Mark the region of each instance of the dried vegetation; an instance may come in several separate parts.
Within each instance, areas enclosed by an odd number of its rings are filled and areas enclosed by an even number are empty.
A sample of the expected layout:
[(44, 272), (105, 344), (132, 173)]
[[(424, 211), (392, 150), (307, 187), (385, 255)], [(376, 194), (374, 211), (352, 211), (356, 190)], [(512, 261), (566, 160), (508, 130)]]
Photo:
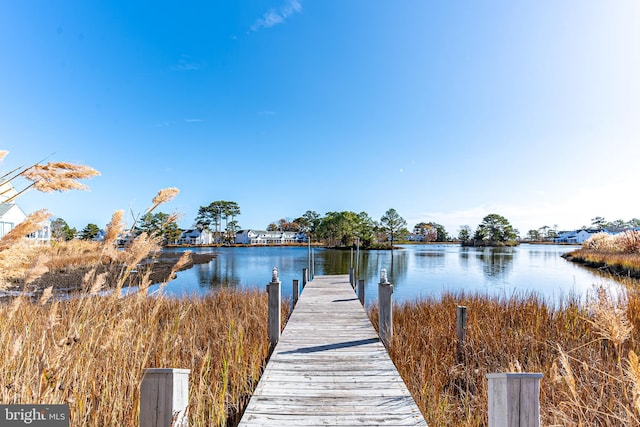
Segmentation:
[(640, 278), (640, 231), (626, 231), (616, 235), (612, 235), (605, 233), (600, 233), (596, 234), (590, 238), (583, 244), (582, 248), (566, 254), (566, 258), (589, 266), (609, 271), (618, 275)]
[[(551, 307), (535, 295), (522, 298), (502, 299), (476, 295), (446, 295), (441, 299), (424, 300), (396, 306), (394, 314), (394, 337), (389, 353), (430, 425), (485, 426), (487, 422), (488, 399), (486, 374), (494, 372), (539, 372), (544, 374), (541, 384), (541, 425), (584, 426), (640, 425), (640, 366), (637, 357), (640, 322), (640, 295), (634, 291), (615, 296), (599, 287), (586, 304), (568, 297), (560, 307)], [(457, 356), (456, 324), (456, 308), (459, 304), (467, 307), (467, 334), (462, 358)], [(370, 312), (373, 322), (377, 325), (377, 313), (375, 309)]]

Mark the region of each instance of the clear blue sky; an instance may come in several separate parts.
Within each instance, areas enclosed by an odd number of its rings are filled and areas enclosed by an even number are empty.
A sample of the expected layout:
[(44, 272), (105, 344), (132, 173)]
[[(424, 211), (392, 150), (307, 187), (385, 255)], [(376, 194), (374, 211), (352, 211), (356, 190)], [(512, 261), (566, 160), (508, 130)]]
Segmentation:
[(388, 208), (395, 208), (411, 227), (422, 220), (442, 223), (452, 235), (464, 224), (475, 227), (487, 213), (504, 214), (521, 233), (546, 225), (569, 229), (589, 224), (596, 215), (610, 220), (640, 217), (639, 187), (640, 131), (640, 3), (636, 1), (471, 1), (467, 2), (252, 0), (177, 2), (4, 0), (0, 17), (0, 147), (10, 151), (2, 170), (44, 159), (83, 163), (98, 169), (103, 175), (86, 182), (92, 191), (48, 194), (30, 192), (19, 200), (25, 212), (44, 207), (79, 229), (91, 222), (103, 227), (117, 208), (141, 213), (160, 188), (178, 187), (182, 194), (162, 211), (183, 213), (180, 226), (190, 227), (199, 207), (220, 199), (236, 201), (241, 207), (240, 225), (244, 228), (263, 228), (282, 217), (298, 217), (306, 211), (364, 211), (378, 220)]

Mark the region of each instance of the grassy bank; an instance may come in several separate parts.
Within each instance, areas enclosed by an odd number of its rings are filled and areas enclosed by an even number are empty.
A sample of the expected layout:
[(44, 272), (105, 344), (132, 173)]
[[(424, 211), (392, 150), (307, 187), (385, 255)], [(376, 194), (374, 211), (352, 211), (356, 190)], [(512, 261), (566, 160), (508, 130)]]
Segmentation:
[(563, 255), (565, 259), (590, 267), (604, 270), (616, 275), (634, 278), (640, 278), (640, 253), (615, 253), (605, 252), (587, 249), (579, 249)]
[[(544, 374), (541, 384), (541, 425), (638, 425), (640, 421), (640, 366), (637, 359), (640, 324), (640, 296), (633, 291), (625, 298), (613, 298), (601, 289), (585, 307), (568, 298), (560, 308), (552, 308), (535, 296), (519, 299), (500, 299), (481, 296), (445, 296), (440, 300), (424, 300), (397, 306), (394, 313), (394, 336), (389, 353), (430, 425), (485, 426), (487, 421), (487, 381), (485, 375), (492, 372), (540, 372)], [(467, 337), (464, 362), (456, 358), (456, 305), (467, 305)], [(377, 313), (374, 308), (370, 313), (373, 323), (377, 326)]]
[(619, 276), (623, 276), (635, 278), (640, 278), (640, 231), (628, 231), (615, 235), (611, 235), (604, 233), (599, 233), (593, 236), (583, 243), (582, 248), (576, 250), (563, 255), (566, 259), (591, 267), (607, 271)]

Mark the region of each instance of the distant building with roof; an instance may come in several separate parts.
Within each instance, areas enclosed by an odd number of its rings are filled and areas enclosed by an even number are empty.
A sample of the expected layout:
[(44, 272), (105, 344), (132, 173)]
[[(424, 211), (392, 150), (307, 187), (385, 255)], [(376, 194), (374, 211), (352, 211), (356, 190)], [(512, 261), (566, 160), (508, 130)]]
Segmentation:
[(237, 244), (260, 245), (280, 245), (306, 243), (308, 238), (304, 232), (282, 231), (249, 230), (241, 230), (236, 233), (235, 242)]
[[(26, 220), (27, 216), (21, 208), (13, 201), (18, 194), (13, 185), (9, 182), (5, 182), (0, 185), (0, 238), (2, 238), (19, 224)], [(51, 238), (51, 225), (50, 221), (46, 221), (41, 224), (41, 228), (37, 231), (26, 237), (39, 241), (49, 241)]]
[(178, 244), (189, 245), (210, 245), (215, 243), (214, 236), (212, 232), (208, 230), (189, 229), (182, 232), (178, 240)]
[(604, 232), (611, 234), (607, 230), (601, 229), (579, 229), (581, 230), (567, 231), (560, 231), (554, 241), (556, 243), (582, 244), (583, 243), (595, 234)]

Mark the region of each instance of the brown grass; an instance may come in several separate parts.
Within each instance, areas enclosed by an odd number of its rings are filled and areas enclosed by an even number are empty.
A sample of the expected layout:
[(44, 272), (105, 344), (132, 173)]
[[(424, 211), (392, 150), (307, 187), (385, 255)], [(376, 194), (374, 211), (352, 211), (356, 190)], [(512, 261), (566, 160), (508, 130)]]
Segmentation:
[[(636, 354), (640, 321), (640, 296), (632, 290), (626, 297), (614, 298), (600, 289), (585, 306), (569, 298), (558, 308), (550, 307), (535, 296), (516, 299), (503, 299), (474, 295), (444, 295), (441, 300), (429, 299), (396, 306), (394, 314), (394, 336), (389, 353), (430, 425), (483, 426), (487, 424), (487, 373), (512, 371), (539, 372), (544, 374), (541, 384), (541, 411), (542, 425), (571, 425), (594, 426), (638, 425), (640, 421), (640, 368)], [(467, 337), (465, 345), (465, 361), (459, 362), (456, 357), (456, 308), (459, 304), (467, 306)], [(370, 312), (373, 324), (377, 326), (377, 311), (373, 308)]]
[(138, 425), (139, 390), (144, 369), (150, 367), (175, 367), (191, 369), (189, 413), (191, 425), (222, 425), (235, 423), (256, 384), (268, 354), (266, 293), (256, 291), (236, 291), (224, 289), (200, 298), (172, 299), (160, 296), (148, 297), (144, 291), (121, 299), (115, 292), (112, 296), (76, 298), (45, 303), (47, 296), (39, 303), (28, 302), (21, 297), (8, 304), (0, 305), (0, 339), (4, 344), (0, 350), (0, 400), (4, 403), (69, 403), (73, 426)]
[[(117, 211), (108, 225), (104, 242), (76, 241), (37, 245), (9, 236), (0, 249), (0, 262), (5, 272), (4, 280), (22, 281), (27, 286), (49, 273), (59, 274), (78, 269), (85, 271), (82, 283), (83, 293), (63, 300), (55, 299), (51, 285), (42, 291), (37, 301), (22, 296), (0, 306), (0, 403), (66, 403), (70, 405), (71, 426), (138, 425), (140, 386), (144, 369), (150, 367), (173, 367), (191, 369), (189, 412), (191, 425), (233, 425), (237, 422), (258, 380), (269, 351), (267, 331), (267, 299), (266, 292), (221, 290), (203, 297), (172, 299), (157, 293), (150, 297), (147, 292), (151, 279), (151, 264), (144, 264), (159, 252), (159, 238), (142, 233), (121, 249), (116, 249), (115, 242), (122, 229), (123, 211)], [(191, 262), (191, 252), (185, 252), (169, 272), (160, 289), (173, 277), (175, 272)], [(177, 194), (177, 189), (170, 189), (153, 198), (153, 208)], [(138, 291), (125, 297), (120, 290), (126, 285), (137, 285)], [(99, 296), (106, 287), (112, 290), (105, 296)], [(284, 301), (285, 319), (289, 301)]]

